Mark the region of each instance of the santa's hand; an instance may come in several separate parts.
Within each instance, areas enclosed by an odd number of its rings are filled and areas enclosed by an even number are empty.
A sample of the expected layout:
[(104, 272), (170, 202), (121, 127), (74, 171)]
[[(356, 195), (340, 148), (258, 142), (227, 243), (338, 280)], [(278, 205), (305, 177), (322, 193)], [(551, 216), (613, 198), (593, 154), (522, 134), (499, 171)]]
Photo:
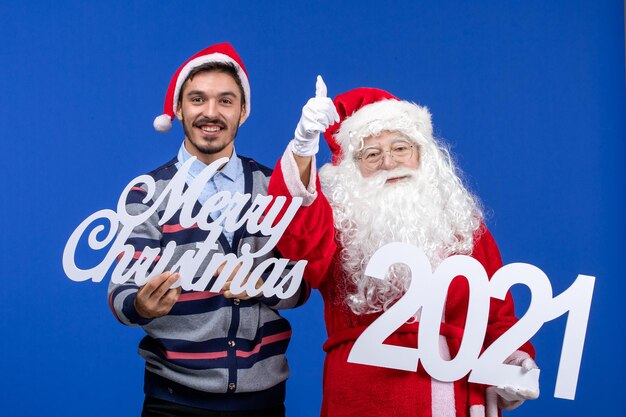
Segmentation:
[(518, 407), (526, 400), (533, 400), (539, 398), (539, 388), (535, 389), (521, 388), (510, 386), (505, 386), (503, 387), (495, 387), (495, 391), (498, 395), (498, 407), (505, 410), (511, 410)]
[[(495, 387), (495, 391), (498, 395), (498, 407), (505, 410), (511, 410), (518, 407), (526, 400), (533, 400), (538, 398), (540, 392), (538, 387), (534, 389), (530, 388), (520, 388), (512, 386), (502, 386), (500, 387)], [(533, 369), (538, 369), (537, 365), (531, 357), (518, 357), (509, 358), (505, 363), (521, 367), (523, 374)]]
[(318, 75), (316, 85), (316, 96), (310, 99), (303, 108), (301, 117), (294, 133), (294, 139), (292, 142), (292, 150), (294, 154), (301, 156), (314, 156), (318, 151), (320, 133), (324, 131), (335, 122), (339, 122), (339, 116), (331, 99), (327, 97), (327, 88), (321, 76)]

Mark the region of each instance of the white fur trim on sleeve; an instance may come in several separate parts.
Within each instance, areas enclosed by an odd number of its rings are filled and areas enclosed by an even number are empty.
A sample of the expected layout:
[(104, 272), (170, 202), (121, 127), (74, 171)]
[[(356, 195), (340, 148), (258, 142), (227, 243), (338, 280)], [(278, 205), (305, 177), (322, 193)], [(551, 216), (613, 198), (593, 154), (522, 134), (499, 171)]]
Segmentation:
[(311, 172), (308, 187), (305, 187), (300, 178), (300, 175), (298, 167), (292, 152), (293, 140), (292, 140), (287, 147), (281, 159), (280, 163), (286, 186), (292, 197), (301, 197), (303, 200), (302, 206), (310, 206), (317, 197), (316, 183), (317, 173), (315, 156), (312, 157), (311, 166)]
[(469, 409), (469, 416), (472, 417), (485, 417), (485, 407), (482, 405), (471, 405)]
[[(442, 417), (455, 417), (457, 414), (455, 408), (455, 395), (453, 382), (442, 382), (433, 378), (431, 381), (431, 392), (432, 414), (433, 416)], [(450, 353), (446, 338), (445, 336), (439, 335), (439, 353), (441, 358), (445, 360), (450, 360)]]
[(498, 396), (496, 392), (494, 387), (486, 387), (486, 403), (484, 408), (486, 417), (498, 417)]

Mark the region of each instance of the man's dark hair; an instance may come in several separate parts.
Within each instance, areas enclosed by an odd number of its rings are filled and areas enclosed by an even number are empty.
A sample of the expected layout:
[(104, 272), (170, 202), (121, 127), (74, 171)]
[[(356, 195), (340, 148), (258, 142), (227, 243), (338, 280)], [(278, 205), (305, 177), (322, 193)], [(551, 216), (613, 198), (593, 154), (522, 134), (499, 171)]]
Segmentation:
[(209, 62), (193, 68), (188, 75), (182, 85), (178, 95), (177, 106), (180, 108), (182, 101), (182, 96), (186, 83), (194, 78), (197, 74), (207, 72), (214, 72), (229, 74), (235, 81), (240, 90), (242, 107), (246, 105), (245, 95), (241, 80), (238, 74), (237, 69), (233, 63), (229, 62)]

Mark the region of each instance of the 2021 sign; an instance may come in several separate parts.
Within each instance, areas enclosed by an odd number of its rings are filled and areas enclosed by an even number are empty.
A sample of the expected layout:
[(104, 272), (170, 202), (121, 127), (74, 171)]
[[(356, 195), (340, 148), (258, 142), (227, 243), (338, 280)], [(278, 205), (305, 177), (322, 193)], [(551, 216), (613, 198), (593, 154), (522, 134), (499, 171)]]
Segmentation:
[[(449, 257), (433, 272), (425, 254), (416, 246), (400, 243), (391, 243), (380, 248), (372, 257), (365, 271), (366, 275), (383, 280), (390, 266), (397, 263), (406, 264), (410, 269), (413, 278), (405, 295), (365, 330), (355, 343), (348, 358), (350, 362), (416, 372), (419, 361), (431, 377), (443, 381), (456, 381), (469, 373), (469, 381), (494, 386), (513, 386), (531, 389), (538, 388), (539, 369), (522, 372), (520, 367), (503, 364), (506, 358), (532, 337), (545, 323), (568, 313), (554, 395), (558, 398), (574, 400), (595, 280), (592, 276), (580, 275), (566, 291), (554, 297), (549, 279), (543, 271), (530, 264), (514, 263), (503, 266), (489, 279), (482, 265), (474, 258), (460, 255)], [(457, 355), (450, 360), (444, 360), (439, 354), (439, 331), (449, 285), (456, 276), (464, 276), (468, 283), (470, 292), (464, 336)], [(493, 343), (481, 354), (487, 327), (490, 298), (504, 299), (508, 290), (515, 284), (527, 285), (531, 294), (531, 302), (526, 312), (518, 322)], [(421, 308), (418, 342), (419, 349), (388, 345), (382, 342)]]

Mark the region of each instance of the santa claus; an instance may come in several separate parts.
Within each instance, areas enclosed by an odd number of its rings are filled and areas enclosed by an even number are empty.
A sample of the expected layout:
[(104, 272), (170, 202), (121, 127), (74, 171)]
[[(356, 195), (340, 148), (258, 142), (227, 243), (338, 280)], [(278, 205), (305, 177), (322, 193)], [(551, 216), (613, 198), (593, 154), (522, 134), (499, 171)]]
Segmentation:
[[(394, 264), (383, 281), (369, 277), (363, 272), (373, 253), (386, 243), (401, 242), (416, 245), (426, 254), (434, 268), (452, 254), (470, 255), (482, 263), (489, 277), (503, 265), (494, 239), (484, 224), (479, 200), (464, 185), (446, 147), (434, 138), (430, 114), (427, 108), (397, 98), (386, 91), (370, 88), (358, 88), (337, 96), (334, 102), (327, 98), (323, 81), (319, 77), (316, 95), (306, 104), (292, 140), (272, 176), (269, 194), (303, 198), (304, 204), (277, 247), (286, 258), (309, 260), (304, 277), (322, 293), (325, 305), (325, 320), (328, 338), (323, 347), (327, 354), (324, 370), (322, 416), (335, 417), (353, 416), (496, 417), (501, 409), (511, 409), (539, 395), (536, 391), (508, 386), (491, 388), (467, 382), (467, 378), (454, 382), (441, 382), (430, 377), (421, 366), (413, 372), (349, 363), (348, 356), (358, 336), (406, 292), (412, 276), (404, 264)], [(469, 293), (467, 281), (459, 277), (450, 286), (441, 327), (441, 355), (445, 360), (455, 356), (463, 336)], [(489, 345), (516, 322), (510, 293), (503, 301), (492, 298), (485, 346)], [(416, 348), (420, 311), (388, 337), (386, 344)], [(535, 368), (533, 348), (528, 342), (508, 358), (507, 363), (521, 366), (526, 371)], [(324, 132), (333, 154), (332, 164), (324, 165), (317, 176), (315, 161), (320, 132)]]

